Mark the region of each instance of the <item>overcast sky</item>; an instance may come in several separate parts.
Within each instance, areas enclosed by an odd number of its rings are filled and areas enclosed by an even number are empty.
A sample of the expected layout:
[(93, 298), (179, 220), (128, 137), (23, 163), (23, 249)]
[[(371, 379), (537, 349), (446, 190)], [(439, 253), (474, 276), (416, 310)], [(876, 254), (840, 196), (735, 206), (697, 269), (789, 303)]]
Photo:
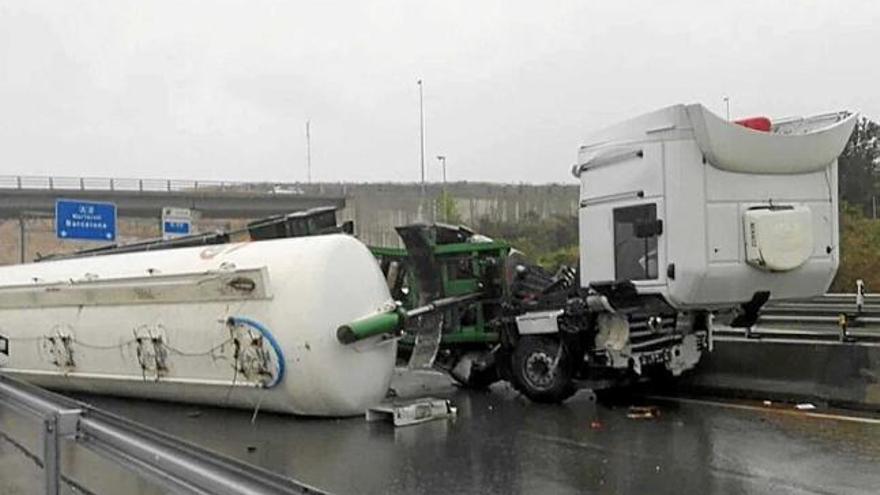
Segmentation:
[(700, 101), (723, 115), (722, 97), (730, 95), (732, 116), (786, 116), (849, 108), (880, 118), (880, 1), (864, 1), (541, 1), (294, 1), (0, 0), (0, 174), (68, 175), (291, 181), (306, 179), (305, 120), (311, 120), (314, 181), (417, 181), (419, 177), (418, 79), (424, 79), (428, 180), (439, 180), (438, 153), (448, 156), (448, 179), (514, 182), (575, 182), (568, 173), (582, 137), (593, 129), (669, 104)]

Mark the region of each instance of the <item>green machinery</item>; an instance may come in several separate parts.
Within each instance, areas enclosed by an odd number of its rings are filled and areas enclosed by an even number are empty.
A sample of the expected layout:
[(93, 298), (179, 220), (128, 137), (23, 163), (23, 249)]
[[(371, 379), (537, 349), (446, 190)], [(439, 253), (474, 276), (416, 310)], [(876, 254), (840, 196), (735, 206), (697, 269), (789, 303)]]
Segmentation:
[[(595, 388), (616, 387), (659, 374), (676, 375), (694, 366), (708, 345), (708, 320), (703, 313), (685, 319), (658, 297), (639, 295), (631, 282), (611, 282), (581, 287), (576, 270), (564, 267), (553, 275), (530, 263), (507, 243), (490, 240), (463, 227), (440, 224), (415, 224), (396, 228), (405, 248), (371, 247), (385, 275), (393, 297), (399, 302), (400, 358), (409, 360), (410, 367), (435, 367), (446, 371), (462, 385), (481, 389), (498, 380), (506, 380), (530, 399), (541, 402), (559, 402), (570, 396), (581, 386)], [(362, 322), (371, 335), (378, 331), (376, 322)]]
[[(420, 245), (415, 249), (380, 247), (371, 248), (388, 280), (393, 297), (407, 309), (419, 307), (439, 299), (480, 294), (478, 299), (448, 308), (441, 339), (441, 347), (474, 345), (480, 347), (497, 343), (500, 335), (487, 324), (499, 315), (499, 306), (508, 293), (505, 270), (511, 250), (509, 243), (495, 241), (469, 242), (475, 235), (465, 228), (442, 225), (414, 225), (397, 228), (404, 236), (422, 237)], [(414, 335), (405, 335), (402, 340), (402, 347), (412, 346)], [(422, 244), (428, 251), (418, 252)]]
[(371, 247), (386, 277), (393, 297), (402, 304), (401, 312), (411, 321), (414, 313), (434, 305), (424, 316), (439, 315), (439, 321), (420, 322), (408, 323), (399, 344), (401, 360), (409, 359), (412, 366), (414, 349), (419, 347), (420, 332), (437, 331), (436, 353), (430, 353), (433, 366), (446, 371), (463, 386), (483, 388), (500, 379), (513, 379), (510, 367), (510, 349), (515, 346), (509, 328), (516, 314), (520, 313), (519, 303), (536, 298), (548, 288), (570, 286), (575, 272), (569, 270), (564, 272), (565, 278), (553, 277), (537, 267), (529, 265), (521, 254), (505, 242), (495, 241), (476, 234), (465, 227), (440, 224), (415, 224), (396, 228), (406, 248)]

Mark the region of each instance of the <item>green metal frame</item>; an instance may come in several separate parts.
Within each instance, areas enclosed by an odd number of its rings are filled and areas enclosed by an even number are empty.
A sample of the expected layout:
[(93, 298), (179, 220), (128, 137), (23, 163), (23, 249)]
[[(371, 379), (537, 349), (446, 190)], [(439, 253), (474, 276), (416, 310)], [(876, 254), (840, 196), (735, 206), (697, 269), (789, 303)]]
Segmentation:
[[(481, 290), (480, 282), (485, 280), (487, 270), (491, 268), (496, 269), (502, 280), (495, 281), (502, 290), (502, 297), (508, 296), (508, 286), (503, 278), (506, 259), (511, 250), (511, 246), (504, 242), (494, 241), (490, 242), (470, 242), (433, 245), (433, 253), (440, 266), (444, 296), (449, 297), (470, 294)], [(473, 344), (489, 344), (498, 342), (499, 334), (486, 328), (486, 316), (487, 306), (499, 304), (499, 300), (481, 299), (457, 310), (461, 311), (474, 311), (474, 320), (472, 324), (462, 325), (454, 324), (445, 328), (441, 338), (441, 346), (449, 346)], [(370, 247), (372, 253), (379, 259), (390, 259), (406, 263), (407, 252), (404, 248), (384, 247)], [(403, 304), (405, 309), (412, 309), (418, 303), (417, 284), (411, 270), (407, 270), (406, 281), (409, 292)], [(405, 346), (412, 344), (412, 337), (405, 335), (400, 343)]]

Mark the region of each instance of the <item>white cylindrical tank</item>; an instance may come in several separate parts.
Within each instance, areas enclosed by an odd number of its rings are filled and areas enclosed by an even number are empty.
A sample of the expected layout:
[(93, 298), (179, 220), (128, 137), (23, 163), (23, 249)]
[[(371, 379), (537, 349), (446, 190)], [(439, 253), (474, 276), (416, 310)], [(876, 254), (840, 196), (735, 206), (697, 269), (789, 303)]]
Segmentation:
[(9, 338), (8, 356), (0, 355), (0, 370), (43, 386), (59, 389), (260, 409), (299, 414), (330, 416), (359, 414), (386, 396), (397, 348), (394, 340), (375, 337), (345, 346), (336, 340), (339, 325), (393, 308), (393, 302), (376, 261), (363, 243), (343, 234), (82, 258), (0, 267), (0, 334)]

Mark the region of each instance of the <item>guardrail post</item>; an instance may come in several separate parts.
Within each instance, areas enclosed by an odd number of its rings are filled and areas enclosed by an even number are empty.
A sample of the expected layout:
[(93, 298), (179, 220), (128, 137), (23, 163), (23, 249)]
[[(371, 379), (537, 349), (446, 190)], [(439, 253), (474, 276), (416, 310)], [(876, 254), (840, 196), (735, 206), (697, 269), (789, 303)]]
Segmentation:
[(842, 313), (838, 315), (838, 326), (840, 331), (839, 340), (841, 342), (847, 342), (850, 338), (848, 334), (848, 318), (846, 314)]
[(83, 412), (79, 409), (64, 409), (50, 414), (44, 418), (42, 435), (43, 441), (43, 450), (42, 455), (45, 485), (45, 493), (49, 495), (56, 495), (60, 493), (61, 468), (60, 442), (62, 437), (76, 437), (78, 430), (80, 417)]
[(59, 480), (60, 482), (60, 461), (58, 427), (58, 418), (54, 413), (44, 419), (42, 436), (43, 442), (43, 456), (42, 454), (45, 489), (46, 495), (58, 495), (60, 491)]
[(858, 279), (856, 282), (856, 301), (857, 313), (861, 314), (863, 310), (865, 294), (866, 292), (864, 283), (862, 279)]
[(755, 333), (754, 332), (754, 325), (751, 325), (744, 328), (744, 335), (746, 339), (755, 339), (759, 337), (759, 335)]

